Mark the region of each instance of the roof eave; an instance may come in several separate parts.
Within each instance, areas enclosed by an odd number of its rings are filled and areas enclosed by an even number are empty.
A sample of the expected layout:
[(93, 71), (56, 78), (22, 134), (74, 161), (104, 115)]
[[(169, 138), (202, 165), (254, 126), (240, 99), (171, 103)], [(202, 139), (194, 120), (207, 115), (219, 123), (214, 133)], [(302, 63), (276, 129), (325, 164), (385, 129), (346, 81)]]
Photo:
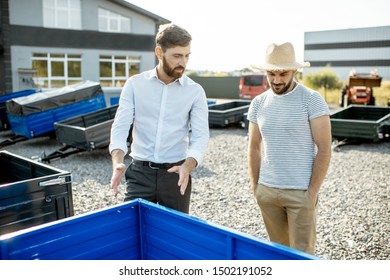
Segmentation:
[(157, 23), (161, 24), (170, 23), (171, 21), (160, 16), (150, 12), (135, 5), (128, 2), (124, 0), (112, 0), (111, 1), (117, 3), (115, 4), (121, 5), (143, 15), (152, 19)]

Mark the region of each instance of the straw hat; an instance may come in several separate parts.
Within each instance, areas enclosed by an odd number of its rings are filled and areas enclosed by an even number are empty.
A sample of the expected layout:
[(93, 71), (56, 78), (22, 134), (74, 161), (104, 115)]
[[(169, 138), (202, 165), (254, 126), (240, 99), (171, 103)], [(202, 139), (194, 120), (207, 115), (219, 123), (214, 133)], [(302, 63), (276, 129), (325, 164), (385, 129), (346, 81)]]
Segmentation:
[(265, 63), (261, 65), (257, 66), (252, 66), (252, 68), (259, 70), (273, 71), (278, 70), (295, 70), (311, 66), (309, 62), (304, 62), (302, 63), (296, 62), (294, 49), (293, 45), (289, 42), (279, 45), (272, 43), (267, 47)]

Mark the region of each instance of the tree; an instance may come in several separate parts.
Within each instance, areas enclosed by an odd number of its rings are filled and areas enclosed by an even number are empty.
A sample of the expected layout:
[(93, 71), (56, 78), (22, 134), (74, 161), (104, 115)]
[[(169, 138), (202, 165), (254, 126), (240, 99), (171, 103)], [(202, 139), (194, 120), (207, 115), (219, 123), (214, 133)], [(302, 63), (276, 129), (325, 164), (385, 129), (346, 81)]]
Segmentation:
[(316, 90), (320, 89), (324, 89), (325, 93), (325, 99), (326, 101), (327, 90), (338, 89), (342, 87), (342, 83), (334, 71), (332, 71), (330, 65), (327, 65), (327, 66), (318, 72), (316, 73), (310, 73), (305, 75), (303, 79), (303, 81), (307, 86), (311, 87)]

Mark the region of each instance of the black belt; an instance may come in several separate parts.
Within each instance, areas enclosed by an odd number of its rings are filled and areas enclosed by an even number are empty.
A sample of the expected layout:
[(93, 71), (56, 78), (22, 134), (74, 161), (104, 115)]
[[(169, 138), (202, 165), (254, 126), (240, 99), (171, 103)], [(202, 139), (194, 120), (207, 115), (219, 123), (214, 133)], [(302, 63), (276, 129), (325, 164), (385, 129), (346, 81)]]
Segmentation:
[(170, 169), (171, 167), (180, 165), (185, 162), (183, 160), (173, 163), (156, 163), (148, 161), (142, 161), (134, 159), (132, 159), (132, 164), (134, 164), (140, 166), (147, 166), (152, 169)]

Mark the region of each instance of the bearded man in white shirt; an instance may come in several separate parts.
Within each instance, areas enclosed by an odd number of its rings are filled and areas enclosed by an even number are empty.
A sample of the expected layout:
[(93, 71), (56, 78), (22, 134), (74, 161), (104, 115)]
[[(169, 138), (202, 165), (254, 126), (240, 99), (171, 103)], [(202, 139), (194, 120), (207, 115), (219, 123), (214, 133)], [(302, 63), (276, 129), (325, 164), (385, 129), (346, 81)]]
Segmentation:
[[(160, 27), (156, 37), (155, 53), (160, 63), (153, 69), (130, 77), (126, 82), (122, 90), (116, 115), (112, 126), (109, 150), (112, 158), (113, 170), (111, 185), (116, 196), (119, 191), (119, 184), (124, 174), (126, 179), (126, 186), (125, 201), (142, 198), (185, 213), (189, 213), (191, 189), (191, 174), (194, 168), (201, 164), (209, 139), (208, 107), (206, 95), (203, 88), (184, 74), (190, 56), (192, 36), (184, 29), (174, 24), (165, 24)], [(131, 161), (127, 169), (124, 163), (125, 156), (128, 152), (127, 143), (129, 131), (132, 125)]]

